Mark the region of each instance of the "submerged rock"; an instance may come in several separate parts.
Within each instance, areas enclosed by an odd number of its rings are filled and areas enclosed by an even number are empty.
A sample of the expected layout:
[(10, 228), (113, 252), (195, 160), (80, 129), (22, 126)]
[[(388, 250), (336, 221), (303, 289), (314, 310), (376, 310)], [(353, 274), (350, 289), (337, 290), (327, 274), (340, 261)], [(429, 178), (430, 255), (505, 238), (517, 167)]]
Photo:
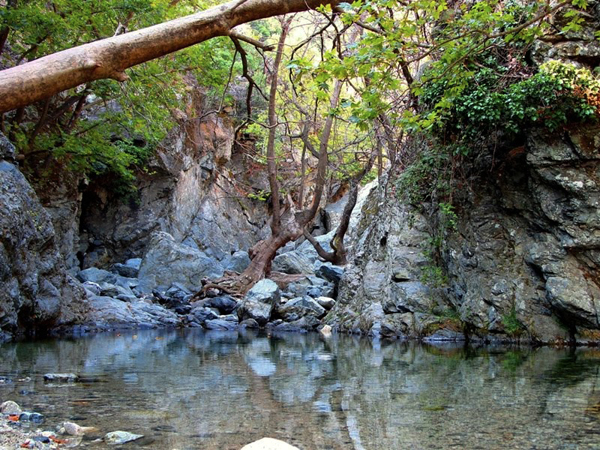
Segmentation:
[(44, 375), (44, 381), (53, 382), (76, 382), (79, 378), (77, 374), (71, 373), (48, 373)]
[(142, 438), (145, 436), (122, 431), (116, 431), (108, 433), (104, 436), (104, 441), (110, 445), (119, 445), (134, 441)]
[(241, 450), (299, 450), (298, 448), (279, 440), (271, 438), (263, 438), (259, 440), (251, 443), (244, 446)]
[(0, 413), (5, 414), (20, 414), (22, 411), (20, 407), (16, 402), (12, 401), (6, 401), (1, 404), (0, 405)]

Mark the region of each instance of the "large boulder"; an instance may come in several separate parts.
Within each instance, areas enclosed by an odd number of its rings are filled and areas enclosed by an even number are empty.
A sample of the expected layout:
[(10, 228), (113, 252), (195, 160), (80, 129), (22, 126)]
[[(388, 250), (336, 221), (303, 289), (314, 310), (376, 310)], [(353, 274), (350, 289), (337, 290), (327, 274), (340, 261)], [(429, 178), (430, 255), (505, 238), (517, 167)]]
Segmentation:
[(103, 328), (127, 328), (131, 327), (150, 328), (162, 326), (175, 326), (179, 324), (179, 319), (176, 314), (158, 305), (142, 301), (132, 302), (124, 302), (110, 297), (100, 296), (90, 298), (91, 310), (88, 319), (91, 325)]
[(140, 283), (138, 289), (142, 292), (150, 293), (154, 287), (161, 285), (169, 286), (175, 283), (179, 283), (191, 291), (200, 290), (202, 278), (217, 278), (223, 275), (223, 267), (215, 260), (208, 257), (202, 252), (187, 246), (178, 244), (170, 234), (163, 232), (156, 232), (151, 240), (148, 248), (143, 258), (139, 272)]
[(254, 285), (246, 295), (239, 305), (237, 311), (240, 322), (249, 319), (253, 319), (257, 321), (259, 325), (263, 326), (270, 320), (273, 310), (280, 299), (281, 295), (278, 285), (274, 281), (267, 279), (263, 279)]

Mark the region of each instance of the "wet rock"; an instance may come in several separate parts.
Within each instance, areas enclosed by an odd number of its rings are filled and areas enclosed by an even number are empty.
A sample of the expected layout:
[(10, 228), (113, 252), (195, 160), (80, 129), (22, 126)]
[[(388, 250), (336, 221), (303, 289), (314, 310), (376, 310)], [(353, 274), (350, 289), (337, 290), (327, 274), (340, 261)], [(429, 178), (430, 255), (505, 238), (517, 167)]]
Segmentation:
[(19, 415), (19, 421), (23, 421), (30, 422), (37, 424), (39, 424), (43, 423), (45, 419), (43, 415), (39, 413), (31, 412), (24, 412)]
[(215, 330), (232, 331), (238, 328), (237, 320), (235, 322), (219, 318), (217, 319), (207, 320), (204, 325), (207, 329), (211, 330)]
[(332, 265), (331, 263), (324, 263), (318, 270), (316, 274), (320, 277), (326, 280), (333, 282), (334, 284), (338, 284), (343, 276), (344, 270), (342, 267)]
[(144, 435), (140, 435), (127, 432), (123, 431), (116, 431), (108, 433), (103, 437), (105, 442), (110, 445), (120, 445), (140, 439), (144, 437)]
[(62, 383), (76, 382), (79, 378), (77, 374), (71, 373), (47, 373), (43, 375), (44, 381), (51, 382), (64, 382)]
[(196, 303), (204, 307), (217, 309), (222, 314), (229, 314), (236, 310), (238, 303), (234, 298), (228, 295), (223, 295), (211, 298), (210, 298)]
[(324, 316), (326, 312), (325, 308), (322, 306), (315, 300), (310, 297), (306, 296), (292, 299), (283, 305), (278, 307), (277, 312), (285, 321), (290, 322), (295, 321), (303, 317), (308, 315), (320, 318)]
[(191, 291), (198, 291), (201, 287), (201, 279), (206, 278), (217, 278), (223, 275), (223, 268), (216, 260), (208, 257), (203, 253), (190, 247), (178, 244), (170, 234), (163, 232), (156, 232), (152, 238), (142, 262), (139, 273), (140, 282), (138, 289), (143, 292), (151, 292), (154, 287), (160, 285), (170, 286), (174, 283), (179, 283)]
[(257, 321), (260, 325), (264, 325), (270, 320), (272, 311), (280, 299), (281, 295), (279, 288), (274, 281), (267, 279), (263, 279), (254, 285), (239, 304), (237, 311), (240, 321), (251, 318)]
[(216, 311), (212, 309), (207, 307), (200, 306), (198, 307), (193, 307), (190, 313), (199, 324), (204, 325), (206, 321), (218, 319), (219, 315)]
[(78, 272), (77, 277), (82, 283), (87, 282), (91, 282), (99, 284), (103, 282), (110, 283), (116, 283), (116, 275), (108, 271), (94, 267), (89, 268)]
[(126, 303), (110, 297), (97, 296), (90, 299), (92, 311), (89, 315), (89, 319), (94, 323), (102, 327), (141, 327), (150, 328), (160, 326), (176, 326), (179, 322), (179, 318), (174, 312), (170, 311), (159, 305), (139, 301), (130, 303)]
[(296, 320), (289, 322), (273, 323), (272, 330), (274, 331), (297, 332), (303, 332), (313, 330), (317, 328), (321, 323), (315, 316), (308, 315)]
[(225, 270), (241, 273), (248, 267), (251, 261), (247, 251), (237, 251), (226, 258), (221, 262)]
[(241, 450), (299, 450), (298, 448), (279, 440), (271, 438), (263, 438), (259, 440), (251, 443), (244, 446)]
[(243, 320), (243, 321), (239, 323), (240, 328), (256, 329), (260, 327), (257, 321), (255, 320), (250, 318), (250, 319)]
[(0, 405), (0, 413), (5, 414), (20, 414), (22, 411), (20, 407), (16, 402), (12, 401), (6, 401), (1, 404)]
[(432, 334), (423, 338), (424, 342), (441, 342), (448, 341), (452, 342), (457, 341), (465, 341), (466, 339), (464, 333), (455, 330), (442, 328), (442, 329), (437, 330)]
[(82, 436), (86, 434), (89, 434), (98, 432), (98, 429), (94, 427), (84, 427), (72, 422), (63, 422), (59, 430), (60, 434), (66, 434), (74, 436)]

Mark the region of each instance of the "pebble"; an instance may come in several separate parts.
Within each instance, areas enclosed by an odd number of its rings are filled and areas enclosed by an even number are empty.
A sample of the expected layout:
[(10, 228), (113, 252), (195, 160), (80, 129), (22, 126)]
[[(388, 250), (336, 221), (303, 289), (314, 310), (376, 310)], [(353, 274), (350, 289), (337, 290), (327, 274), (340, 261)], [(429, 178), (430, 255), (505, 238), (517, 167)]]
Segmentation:
[(139, 435), (123, 431), (116, 431), (108, 433), (104, 436), (104, 440), (107, 444), (114, 445), (118, 445), (137, 440), (145, 436)]
[(4, 401), (0, 406), (0, 412), (4, 414), (20, 414), (22, 411), (19, 405), (13, 401)]
[(44, 416), (41, 414), (33, 412), (22, 412), (19, 416), (19, 421), (28, 421), (33, 423), (40, 424), (44, 422)]
[(88, 433), (92, 433), (98, 431), (96, 427), (83, 427), (75, 423), (71, 422), (64, 422), (60, 430), (61, 434), (68, 434), (74, 436), (81, 436)]

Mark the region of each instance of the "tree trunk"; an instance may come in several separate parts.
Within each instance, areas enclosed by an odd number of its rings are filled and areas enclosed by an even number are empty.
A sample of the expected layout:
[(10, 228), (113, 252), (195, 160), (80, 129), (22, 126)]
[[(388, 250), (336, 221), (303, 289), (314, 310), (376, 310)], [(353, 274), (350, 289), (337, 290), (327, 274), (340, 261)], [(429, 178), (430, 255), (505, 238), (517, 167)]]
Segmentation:
[(275, 145), (277, 124), (276, 103), (279, 74), (279, 69), (283, 55), (284, 46), (291, 20), (281, 20), (282, 30), (278, 43), (276, 55), (272, 69), (268, 111), (268, 122), (269, 130), (266, 153), (267, 159), (267, 169), (269, 184), (271, 192), (272, 215), (271, 226), (272, 234), (275, 236), (280, 233), (281, 223), (281, 212), (277, 164), (275, 159)]
[[(317, 183), (312, 203), (310, 208), (297, 214), (290, 213), (287, 221), (280, 224), (270, 238), (256, 244), (250, 252), (251, 264), (240, 276), (240, 290), (242, 294), (246, 292), (258, 281), (270, 273), (271, 263), (276, 254), (277, 250), (289, 242), (295, 240), (301, 236), (305, 227), (313, 220), (318, 210), (325, 185), (328, 156), (328, 148), (334, 116), (329, 115), (326, 120), (320, 140), (319, 159), (317, 169)], [(331, 109), (336, 108), (339, 100), (342, 84), (341, 80), (336, 80), (330, 102)], [(276, 100), (270, 97), (269, 111)], [(275, 187), (279, 189), (278, 183), (275, 178)], [(272, 174), (272, 169), (269, 169), (269, 179)], [(274, 71), (273, 76), (278, 76)]]
[(368, 162), (361, 172), (351, 181), (353, 185), (350, 191), (348, 199), (343, 211), (341, 219), (334, 236), (331, 242), (332, 252), (325, 251), (315, 238), (305, 229), (304, 234), (305, 236), (313, 246), (321, 258), (335, 265), (343, 265), (347, 264), (347, 251), (344, 244), (344, 239), (348, 230), (352, 213), (356, 204), (361, 181), (372, 168), (376, 157), (379, 152), (373, 151)]
[(56, 53), (13, 68), (0, 71), (0, 113), (22, 107), (51, 96), (62, 91), (90, 81), (107, 78), (123, 81), (127, 79), (125, 69), (168, 54), (215, 37), (228, 35), (238, 25), (260, 19), (313, 9), (322, 4), (336, 5), (339, 1), (313, 0), (235, 0), (198, 13), (143, 29), (101, 40)]

